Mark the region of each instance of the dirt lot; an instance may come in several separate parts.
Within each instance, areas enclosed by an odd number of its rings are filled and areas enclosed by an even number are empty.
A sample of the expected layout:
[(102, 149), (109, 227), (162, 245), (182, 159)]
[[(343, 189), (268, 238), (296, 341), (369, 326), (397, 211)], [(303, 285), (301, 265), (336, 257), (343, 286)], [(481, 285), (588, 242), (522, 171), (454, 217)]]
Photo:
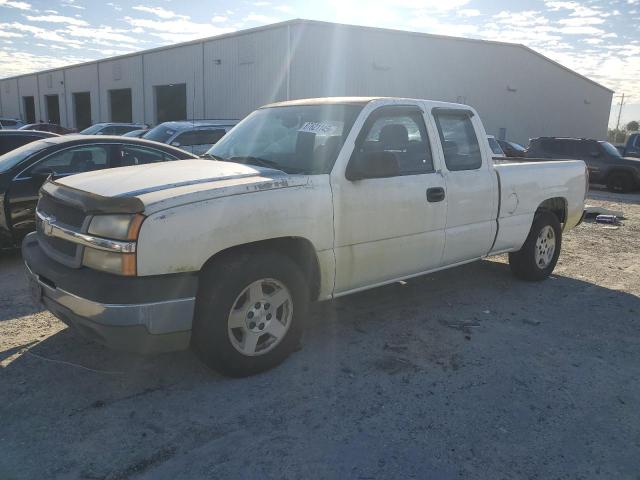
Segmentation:
[(478, 263), (316, 306), (301, 350), (278, 369), (252, 378), (231, 381), (208, 371), (188, 352), (151, 357), (118, 354), (77, 338), (49, 314), (35, 310), (28, 297), (18, 254), (0, 257), (0, 479), (68, 479), (287, 478), (572, 479), (576, 478), (640, 479), (640, 195), (614, 195), (594, 191), (589, 203), (623, 209), (627, 218), (618, 230), (587, 222), (566, 235), (556, 275), (542, 284), (527, 284), (513, 279), (503, 257)]

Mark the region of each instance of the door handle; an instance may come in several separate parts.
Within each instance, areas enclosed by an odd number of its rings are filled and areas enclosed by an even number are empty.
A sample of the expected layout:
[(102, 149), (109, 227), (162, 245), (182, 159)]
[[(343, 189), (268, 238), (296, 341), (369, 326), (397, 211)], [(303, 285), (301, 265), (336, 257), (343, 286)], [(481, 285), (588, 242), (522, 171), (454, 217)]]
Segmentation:
[(427, 195), (427, 201), (430, 202), (440, 202), (444, 200), (445, 198), (445, 192), (444, 188), (440, 187), (435, 187), (431, 188), (428, 188), (426, 193)]

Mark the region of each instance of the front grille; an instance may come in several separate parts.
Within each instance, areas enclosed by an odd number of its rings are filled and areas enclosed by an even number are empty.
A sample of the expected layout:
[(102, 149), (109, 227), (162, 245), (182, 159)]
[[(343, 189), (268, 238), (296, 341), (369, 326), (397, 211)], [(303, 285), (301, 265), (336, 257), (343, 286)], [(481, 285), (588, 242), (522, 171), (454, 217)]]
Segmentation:
[(41, 235), (41, 237), (48, 246), (58, 252), (69, 257), (75, 258), (76, 252), (77, 244), (58, 238), (54, 237), (50, 237), (45, 235)]
[[(79, 208), (69, 205), (47, 195), (42, 195), (38, 203), (37, 211), (48, 217), (53, 217), (56, 223), (60, 224), (65, 227), (79, 232), (83, 231), (86, 218), (86, 214)], [(43, 230), (42, 222), (38, 216), (36, 219), (37, 227), (37, 231), (41, 246), (47, 255), (56, 260), (71, 267), (78, 268), (81, 262), (82, 247), (78, 244), (59, 238), (46, 235)]]
[(78, 228), (82, 227), (86, 216), (82, 210), (70, 205), (62, 203), (51, 197), (43, 194), (38, 203), (37, 209), (48, 216), (52, 216), (56, 218), (56, 220), (66, 225)]

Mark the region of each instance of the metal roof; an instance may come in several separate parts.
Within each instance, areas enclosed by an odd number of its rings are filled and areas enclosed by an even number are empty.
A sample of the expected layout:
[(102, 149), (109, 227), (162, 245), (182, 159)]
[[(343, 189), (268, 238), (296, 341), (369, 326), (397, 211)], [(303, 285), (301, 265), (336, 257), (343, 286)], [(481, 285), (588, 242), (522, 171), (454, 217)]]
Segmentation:
[(383, 32), (391, 34), (396, 34), (436, 38), (454, 41), (491, 44), (512, 47), (520, 48), (543, 59), (584, 80), (613, 93), (613, 90), (561, 64), (522, 44), (498, 41), (441, 35), (385, 28), (362, 26), (303, 19), (294, 19), (267, 25), (194, 40), (155, 48), (97, 60), (39, 71), (4, 78), (0, 78), (0, 81), (20, 78), (38, 74), (61, 71), (66, 69), (89, 65), (147, 54), (191, 45), (195, 45), (213, 40), (245, 35), (261, 31), (280, 28), (287, 26), (304, 24)]

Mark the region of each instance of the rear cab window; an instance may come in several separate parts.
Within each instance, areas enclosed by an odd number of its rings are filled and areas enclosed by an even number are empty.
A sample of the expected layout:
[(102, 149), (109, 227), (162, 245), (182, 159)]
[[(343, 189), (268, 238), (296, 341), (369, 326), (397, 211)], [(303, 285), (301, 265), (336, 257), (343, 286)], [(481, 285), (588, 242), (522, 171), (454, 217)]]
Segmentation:
[(433, 113), (443, 149), (445, 163), (449, 171), (454, 171), (475, 170), (481, 168), (482, 164), (482, 156), (480, 146), (471, 118), (473, 114), (471, 111), (433, 108)]

